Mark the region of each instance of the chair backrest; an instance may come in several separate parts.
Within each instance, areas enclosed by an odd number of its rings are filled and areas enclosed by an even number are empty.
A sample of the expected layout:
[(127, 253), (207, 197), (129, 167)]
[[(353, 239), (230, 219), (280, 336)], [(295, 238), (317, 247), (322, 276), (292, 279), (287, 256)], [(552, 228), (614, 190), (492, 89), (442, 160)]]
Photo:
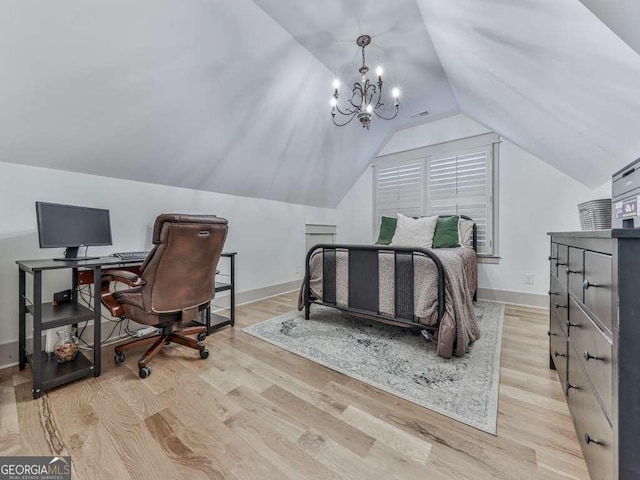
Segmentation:
[(162, 214), (156, 219), (153, 234), (153, 248), (141, 268), (141, 277), (146, 282), (142, 289), (142, 297), (144, 308), (147, 312), (162, 313), (172, 313), (182, 311), (185, 317), (193, 318), (199, 307), (207, 303), (214, 297), (216, 268), (224, 245), (228, 229), (227, 220), (211, 215)]

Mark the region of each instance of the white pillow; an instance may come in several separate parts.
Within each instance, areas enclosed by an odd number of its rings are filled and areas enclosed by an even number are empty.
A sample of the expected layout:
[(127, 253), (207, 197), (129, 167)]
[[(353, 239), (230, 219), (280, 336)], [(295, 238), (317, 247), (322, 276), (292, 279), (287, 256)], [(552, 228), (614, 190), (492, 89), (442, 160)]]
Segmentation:
[(396, 218), (398, 219), (396, 229), (390, 246), (416, 247), (423, 248), (431, 248), (432, 246), (434, 233), (436, 228), (438, 216), (426, 217), (415, 219), (398, 213)]
[(474, 222), (471, 220), (460, 218), (458, 224), (458, 235), (461, 246), (468, 247), (472, 247), (472, 239)]

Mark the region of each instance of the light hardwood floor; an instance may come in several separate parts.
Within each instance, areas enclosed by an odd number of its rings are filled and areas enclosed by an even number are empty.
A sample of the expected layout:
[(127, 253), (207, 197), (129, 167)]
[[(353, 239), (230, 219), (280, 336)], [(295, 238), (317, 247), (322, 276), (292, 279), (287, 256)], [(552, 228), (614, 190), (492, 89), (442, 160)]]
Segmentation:
[(18, 372), (16, 368), (0, 371), (0, 455), (72, 455), (75, 479), (293, 479), (415, 479), (427, 480), (476, 479), (589, 479), (556, 373), (548, 368), (547, 314), (543, 310), (507, 306), (504, 327), (497, 437), (486, 434), (268, 344), (242, 332), (243, 327), (292, 310), (296, 301), (293, 292), (237, 308), (237, 327), (220, 331), (206, 339), (211, 356), (201, 361), (196, 353), (178, 346), (166, 348), (151, 364), (153, 374), (143, 381), (137, 377), (137, 351), (129, 353), (125, 365), (114, 367), (111, 348), (105, 348), (103, 375), (66, 385), (34, 401), (31, 396), (30, 371)]

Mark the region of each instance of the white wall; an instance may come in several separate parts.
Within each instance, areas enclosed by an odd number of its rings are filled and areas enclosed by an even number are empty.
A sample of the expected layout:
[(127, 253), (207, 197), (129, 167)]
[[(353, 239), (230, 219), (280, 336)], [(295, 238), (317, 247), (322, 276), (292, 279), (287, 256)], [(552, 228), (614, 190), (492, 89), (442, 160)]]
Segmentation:
[(373, 243), (372, 236), (372, 223), (373, 219), (372, 206), (372, 191), (373, 171), (371, 167), (367, 167), (365, 171), (342, 200), (336, 209), (337, 231), (337, 243), (350, 244), (369, 244)]
[[(577, 204), (590, 199), (610, 197), (610, 181), (594, 190), (587, 187), (509, 142), (503, 139), (500, 148), (499, 171), (499, 264), (479, 264), (479, 287), (488, 289), (544, 295), (548, 290), (548, 262), (549, 240), (546, 233), (550, 231), (580, 230)], [(422, 147), (488, 132), (486, 128), (463, 115), (456, 115), (448, 118), (399, 131), (389, 141), (380, 154), (387, 154)], [(353, 243), (372, 243), (372, 174), (369, 168), (337, 207), (339, 241), (347, 240)], [(534, 285), (524, 284), (525, 274), (534, 274)]]
[(490, 130), (462, 114), (458, 114), (446, 118), (397, 131), (389, 140), (380, 152), (380, 156), (446, 142), (458, 139), (489, 133)]
[[(34, 201), (45, 201), (105, 208), (110, 209), (113, 237), (113, 247), (89, 247), (89, 254), (107, 254), (117, 251), (130, 251), (150, 248), (153, 223), (159, 213), (208, 213), (229, 219), (229, 233), (225, 247), (225, 251), (237, 251), (237, 289), (239, 293), (302, 279), (305, 250), (305, 223), (335, 223), (335, 210), (294, 204), (144, 183), (0, 162), (0, 345), (17, 340), (18, 334), (17, 309), (17, 259), (50, 258), (61, 255), (62, 249), (40, 249), (38, 243)], [(44, 298), (49, 298), (54, 291), (69, 288), (67, 278), (56, 273), (46, 273)]]

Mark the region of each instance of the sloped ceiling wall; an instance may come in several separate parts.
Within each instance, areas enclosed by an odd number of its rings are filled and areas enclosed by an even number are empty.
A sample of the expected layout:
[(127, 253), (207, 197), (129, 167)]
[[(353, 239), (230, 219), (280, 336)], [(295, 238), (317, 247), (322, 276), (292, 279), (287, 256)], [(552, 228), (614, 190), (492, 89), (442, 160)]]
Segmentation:
[(329, 111), (330, 88), (334, 75), (251, 0), (120, 0), (98, 1), (76, 0), (6, 0), (0, 18), (0, 63), (3, 67), (0, 83), (0, 161), (2, 161), (320, 206), (335, 206), (365, 167), (384, 140), (386, 132), (364, 131), (360, 128), (339, 129), (331, 125)]
[(579, 0), (633, 49), (640, 54), (640, 30), (639, 26), (640, 18), (640, 1), (636, 0)]
[(515, 2), (500, 0), (459, 0), (452, 2), (417, 0), (426, 25), (462, 111), (528, 151), (588, 186), (595, 187), (606, 181), (614, 171), (640, 156), (640, 56), (617, 36), (577, 0), (522, 0)]

